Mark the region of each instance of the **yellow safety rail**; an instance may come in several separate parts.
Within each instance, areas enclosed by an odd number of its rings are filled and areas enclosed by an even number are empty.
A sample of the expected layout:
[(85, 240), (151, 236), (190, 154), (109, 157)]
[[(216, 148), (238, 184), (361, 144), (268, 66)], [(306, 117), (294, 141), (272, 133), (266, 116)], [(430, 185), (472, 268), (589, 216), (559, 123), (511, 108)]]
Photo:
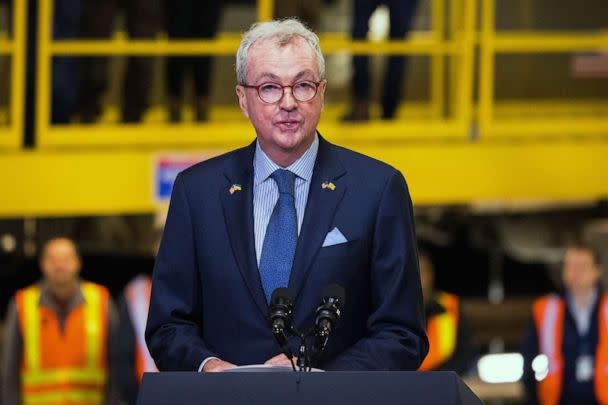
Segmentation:
[[(567, 31), (558, 32), (524, 31), (497, 32), (495, 25), (495, 0), (482, 0), (482, 11), (480, 41), (480, 67), (478, 120), (481, 137), (507, 136), (511, 137), (524, 136), (563, 135), (589, 135), (608, 134), (608, 99), (600, 103), (594, 101), (590, 103), (582, 103), (578, 100), (568, 100), (566, 104), (549, 101), (534, 103), (529, 100), (507, 104), (503, 109), (524, 111), (536, 108), (552, 112), (544, 116), (529, 117), (524, 114), (519, 115), (508, 114), (501, 118), (497, 112), (499, 106), (495, 99), (494, 88), (495, 58), (499, 54), (550, 53), (604, 51), (608, 50), (608, 33)], [(593, 116), (586, 114), (583, 110), (590, 106), (602, 107), (606, 114)]]
[(23, 134), (23, 120), (24, 104), (25, 82), (26, 22), (27, 0), (15, 0), (13, 6), (12, 24), (13, 30), (12, 39), (0, 32), (0, 55), (5, 55), (10, 56), (10, 75), (11, 79), (10, 90), (10, 101), (8, 107), (8, 126), (0, 126), (0, 148), (5, 149), (16, 149), (20, 146)]
[[(319, 129), (335, 140), (368, 141), (373, 133), (373, 141), (411, 138), (452, 137), (466, 139), (471, 124), (472, 108), (474, 33), (476, 0), (452, 0), (449, 31), (446, 36), (445, 14), (447, 0), (431, 0), (432, 12), (431, 31), (413, 34), (408, 40), (372, 42), (352, 41), (344, 34), (321, 34), (321, 45), (325, 53), (349, 52), (353, 54), (407, 54), (428, 55), (431, 59), (431, 93), (428, 116), (403, 122), (385, 122), (373, 121), (363, 124), (342, 124), (334, 120), (323, 120)], [(202, 146), (216, 147), (241, 144), (253, 137), (252, 129), (246, 121), (218, 122), (211, 121), (200, 124), (169, 125), (165, 124), (111, 125), (50, 125), (51, 77), (51, 61), (53, 56), (70, 55), (151, 55), (157, 56), (182, 54), (197, 55), (234, 55), (239, 43), (239, 35), (222, 35), (212, 40), (130, 40), (120, 37), (104, 40), (67, 40), (55, 41), (51, 40), (52, 0), (39, 0), (38, 84), (36, 126), (38, 145), (42, 147), (99, 145)], [(273, 0), (257, 0), (258, 21), (269, 20), (272, 16)], [(451, 68), (451, 100), (446, 100), (444, 89), (445, 58), (450, 57)], [(451, 114), (443, 114), (447, 107)]]
[[(526, 100), (505, 105), (496, 102), (494, 94), (495, 59), (497, 54), (587, 51), (608, 49), (608, 34), (572, 32), (497, 32), (495, 28), (495, 0), (482, 0), (481, 30), (477, 38), (475, 31), (477, 0), (431, 0), (431, 30), (412, 34), (407, 41), (352, 41), (346, 34), (326, 33), (320, 36), (325, 53), (428, 55), (431, 61), (430, 100), (423, 116), (396, 122), (371, 121), (363, 124), (342, 124), (338, 120), (324, 119), (319, 128), (336, 141), (367, 142), (372, 133), (374, 140), (400, 140), (409, 138), (450, 137), (466, 139), (473, 120), (473, 56), (477, 39), (480, 47), (479, 94), (476, 119), (482, 137), (581, 134), (608, 134), (608, 120), (600, 115), (594, 117), (576, 113), (588, 105), (570, 99), (574, 114), (568, 115), (564, 103), (558, 104), (547, 101), (541, 105), (546, 109), (562, 109), (564, 114), (531, 117), (517, 114), (539, 104)], [(40, 147), (97, 145), (204, 146), (212, 147), (241, 144), (252, 137), (252, 130), (244, 120), (232, 120), (228, 122), (211, 121), (201, 124), (166, 125), (157, 123), (134, 125), (115, 124), (54, 126), (50, 124), (51, 80), (51, 61), (53, 56), (72, 55), (234, 55), (239, 42), (239, 34), (224, 34), (213, 40), (129, 40), (120, 35), (108, 40), (67, 40), (55, 41), (51, 40), (52, 0), (41, 0), (39, 10), (38, 81), (36, 126), (38, 143)], [(274, 0), (257, 0), (258, 21), (271, 19)], [(449, 88), (451, 97), (446, 101), (445, 62), (450, 64)], [(512, 112), (503, 118), (498, 110)], [(21, 112), (21, 108), (12, 109), (14, 114)], [(15, 59), (13, 67), (20, 62)], [(170, 127), (171, 136), (166, 135)]]

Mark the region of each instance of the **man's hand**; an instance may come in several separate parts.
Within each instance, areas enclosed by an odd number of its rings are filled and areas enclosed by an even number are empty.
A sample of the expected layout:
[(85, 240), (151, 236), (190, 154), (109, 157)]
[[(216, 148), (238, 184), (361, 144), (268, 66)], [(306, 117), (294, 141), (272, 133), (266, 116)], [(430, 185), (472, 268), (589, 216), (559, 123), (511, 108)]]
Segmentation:
[[(268, 365), (277, 366), (290, 366), (290, 368), (292, 364), (285, 354), (280, 354), (266, 361), (264, 364)], [(293, 359), (295, 364), (297, 364), (297, 359), (295, 356)]]
[(228, 369), (234, 368), (237, 367), (233, 364), (219, 359), (211, 359), (204, 365), (203, 370), (205, 372), (221, 372)]

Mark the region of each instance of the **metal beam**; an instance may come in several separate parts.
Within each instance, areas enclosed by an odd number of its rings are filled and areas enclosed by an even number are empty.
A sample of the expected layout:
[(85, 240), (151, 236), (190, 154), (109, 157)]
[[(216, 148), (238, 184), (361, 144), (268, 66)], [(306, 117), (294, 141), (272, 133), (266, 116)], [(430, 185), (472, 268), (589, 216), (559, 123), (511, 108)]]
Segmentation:
[[(608, 184), (604, 174), (608, 172), (608, 142), (604, 139), (590, 139), (586, 138), (547, 142), (521, 141), (517, 142), (489, 141), (474, 143), (456, 141), (450, 142), (394, 143), (350, 142), (347, 146), (392, 164), (405, 174), (415, 204), (458, 204), (500, 202), (595, 200), (608, 197)], [(19, 152), (5, 153), (0, 160), (0, 188), (2, 195), (0, 202), (0, 217), (98, 215), (154, 212), (158, 207), (153, 195), (155, 157), (163, 150), (140, 148), (125, 149)], [(196, 151), (188, 150), (188, 155), (210, 156), (226, 149), (219, 148)]]

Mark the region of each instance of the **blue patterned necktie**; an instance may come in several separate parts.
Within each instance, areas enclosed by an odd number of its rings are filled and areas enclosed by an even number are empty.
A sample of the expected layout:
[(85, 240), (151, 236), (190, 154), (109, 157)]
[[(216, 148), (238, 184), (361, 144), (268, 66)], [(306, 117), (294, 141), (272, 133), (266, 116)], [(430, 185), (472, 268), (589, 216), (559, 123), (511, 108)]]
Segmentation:
[(297, 217), (294, 194), (295, 174), (287, 170), (277, 169), (271, 176), (277, 184), (279, 191), (279, 198), (273, 210), (266, 232), (260, 260), (259, 271), (267, 302), (270, 302), (271, 295), (276, 288), (287, 287), (289, 280), (298, 238), (297, 229)]

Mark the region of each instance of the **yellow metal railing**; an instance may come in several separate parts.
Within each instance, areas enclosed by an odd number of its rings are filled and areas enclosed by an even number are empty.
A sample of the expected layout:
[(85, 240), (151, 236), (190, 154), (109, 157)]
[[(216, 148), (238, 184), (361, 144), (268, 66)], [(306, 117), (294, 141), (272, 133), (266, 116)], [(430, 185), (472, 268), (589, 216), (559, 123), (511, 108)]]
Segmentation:
[[(531, 117), (515, 114), (500, 115), (499, 111), (525, 111), (538, 106), (529, 100), (507, 103), (497, 103), (494, 89), (495, 61), (497, 54), (591, 51), (608, 49), (608, 35), (599, 33), (561, 32), (533, 32), (521, 31), (497, 32), (495, 26), (495, 0), (481, 0), (481, 26), (478, 33), (475, 28), (478, 0), (429, 0), (431, 7), (431, 28), (427, 31), (413, 33), (407, 40), (353, 41), (345, 34), (327, 33), (321, 35), (322, 48), (326, 54), (345, 52), (358, 55), (385, 54), (424, 55), (430, 57), (430, 99), (428, 105), (423, 105), (424, 115), (403, 121), (342, 124), (338, 120), (326, 119), (321, 121), (320, 130), (337, 141), (362, 142), (416, 138), (450, 138), (467, 139), (472, 125), (477, 123), (481, 137), (580, 134), (608, 134), (608, 120), (605, 116), (574, 113)], [(39, 147), (100, 145), (201, 146), (210, 147), (238, 145), (252, 138), (253, 131), (245, 120), (210, 121), (199, 124), (170, 125), (162, 123), (77, 125), (50, 125), (52, 58), (57, 56), (152, 55), (234, 55), (239, 42), (239, 34), (223, 34), (212, 40), (169, 40), (165, 38), (150, 40), (130, 40), (118, 35), (106, 40), (51, 40), (53, 0), (39, 0), (36, 134)], [(20, 134), (23, 99), (23, 59), (15, 56), (13, 63), (12, 119), (14, 134)], [(257, 0), (257, 21), (272, 19), (274, 0)], [(24, 39), (24, 24), (16, 24), (17, 31), (12, 42), (0, 41), (0, 50), (13, 52)], [(15, 20), (24, 19), (25, 1), (16, 1)], [(474, 76), (474, 54), (477, 44), (480, 50), (479, 77)], [(544, 108), (557, 111), (565, 105), (545, 102)], [(476, 105), (473, 96), (474, 80), (478, 81), (479, 97)], [(565, 100), (577, 111), (581, 112), (581, 104), (574, 100)], [(445, 74), (449, 64), (450, 75)], [(448, 87), (450, 98), (445, 96)], [(16, 142), (11, 135), (11, 145)]]
[[(570, 98), (559, 104), (549, 101), (497, 102), (494, 93), (494, 66), (496, 54), (505, 53), (562, 52), (608, 48), (607, 36), (595, 33), (496, 32), (494, 23), (495, 9), (494, 0), (430, 0), (431, 10), (431, 30), (412, 34), (407, 41), (352, 42), (346, 34), (326, 33), (321, 36), (325, 53), (349, 52), (355, 54), (404, 54), (428, 56), (431, 64), (429, 103), (421, 106), (407, 104), (406, 109), (424, 108), (425, 116), (393, 122), (372, 121), (366, 124), (346, 125), (332, 119), (331, 102), (327, 107), (320, 128), (323, 133), (349, 146), (354, 142), (358, 151), (387, 162), (406, 174), (415, 204), (450, 204), (598, 200), (608, 196), (608, 184), (605, 179), (608, 168), (608, 137), (575, 137), (548, 142), (535, 137), (522, 142), (492, 141), (501, 136), (578, 133), (591, 134), (608, 133), (601, 103), (586, 105)], [(159, 148), (194, 148), (197, 155), (208, 156), (226, 151), (252, 138), (253, 132), (245, 118), (233, 119), (241, 114), (236, 107), (230, 109), (229, 119), (201, 124), (167, 125), (147, 121), (142, 124), (50, 125), (52, 56), (105, 55), (233, 55), (239, 42), (238, 34), (225, 34), (212, 41), (129, 40), (120, 35), (97, 41), (51, 40), (52, 0), (39, 0), (36, 131), (39, 144), (38, 151), (0, 154), (0, 173), (21, 173), (17, 176), (0, 176), (0, 190), (9, 190), (0, 197), (0, 217), (98, 215), (122, 213), (151, 213), (159, 208), (154, 196), (155, 172)], [(22, 135), (25, 60), (26, 5), (24, 0), (14, 0), (14, 37), (0, 37), (0, 53), (12, 55), (11, 108), (11, 126), (9, 131), (0, 130), (0, 146), (17, 146)], [(480, 125), (482, 142), (442, 142), (444, 137), (466, 141), (472, 122)], [(554, 114), (533, 120), (522, 118), (521, 111), (540, 105)], [(273, 0), (258, 0), (258, 20), (266, 20), (272, 17)], [(480, 49), (479, 76), (474, 76), (473, 57), (477, 45)], [(475, 31), (476, 11), (480, 1), (483, 8), (480, 32)], [(429, 142), (399, 142), (412, 137), (433, 139)], [(472, 92), (476, 84), (479, 88), (479, 101), (476, 105)], [(579, 118), (590, 115), (591, 108), (598, 118)]]
[[(212, 40), (128, 40), (120, 36), (105, 40), (65, 40), (55, 41), (51, 40), (52, 0), (39, 0), (38, 45), (38, 80), (36, 128), (38, 145), (42, 147), (90, 145), (218, 146), (241, 144), (253, 135), (250, 125), (243, 121), (219, 122), (210, 121), (200, 124), (167, 125), (163, 124), (115, 125), (50, 125), (51, 76), (51, 61), (54, 56), (113, 55), (234, 55), (239, 43), (239, 36), (235, 34), (222, 35)], [(352, 141), (367, 141), (372, 135), (374, 140), (437, 136), (466, 138), (470, 126), (472, 112), (471, 105), (473, 73), (473, 47), (476, 0), (452, 0), (452, 8), (459, 12), (451, 14), (450, 29), (446, 36), (445, 16), (447, 0), (432, 0), (431, 31), (414, 33), (408, 40), (371, 42), (365, 41), (353, 41), (345, 34), (328, 33), (321, 35), (321, 46), (326, 54), (345, 52), (353, 54), (394, 54), (427, 55), (431, 58), (431, 87), (428, 117), (394, 123), (372, 121), (364, 124), (350, 125), (328, 120), (322, 121), (320, 128), (322, 132), (330, 134), (331, 138)], [(257, 0), (258, 21), (269, 20), (272, 16), (273, 0)], [(452, 68), (451, 99), (446, 101), (444, 80), (446, 56), (450, 58)], [(447, 108), (451, 114), (443, 113)]]
[[(502, 118), (497, 113), (498, 106), (495, 99), (494, 88), (495, 59), (498, 54), (549, 53), (558, 53), (582, 51), (604, 51), (608, 49), (608, 34), (595, 32), (562, 32), (520, 31), (498, 32), (495, 26), (495, 0), (482, 0), (481, 34), (479, 39), (480, 49), (480, 66), (478, 120), (481, 137), (559, 135), (585, 135), (608, 134), (608, 108), (605, 108), (606, 114), (591, 115), (582, 113), (575, 100), (567, 100), (571, 105), (570, 114), (563, 110), (564, 103), (547, 102), (534, 104), (528, 101), (507, 104), (506, 108), (513, 107), (523, 110), (539, 106), (546, 110), (552, 110), (553, 113), (544, 116), (530, 117), (523, 114), (519, 117), (508, 114)], [(583, 108), (589, 107), (583, 104)]]
[(8, 110), (8, 125), (4, 126), (0, 126), (0, 148), (5, 149), (16, 149), (20, 146), (23, 134), (23, 123), (25, 84), (25, 68), (27, 0), (16, 0), (13, 5), (12, 22), (13, 32), (12, 39), (0, 32), (0, 55), (6, 56), (10, 56), (10, 88)]

